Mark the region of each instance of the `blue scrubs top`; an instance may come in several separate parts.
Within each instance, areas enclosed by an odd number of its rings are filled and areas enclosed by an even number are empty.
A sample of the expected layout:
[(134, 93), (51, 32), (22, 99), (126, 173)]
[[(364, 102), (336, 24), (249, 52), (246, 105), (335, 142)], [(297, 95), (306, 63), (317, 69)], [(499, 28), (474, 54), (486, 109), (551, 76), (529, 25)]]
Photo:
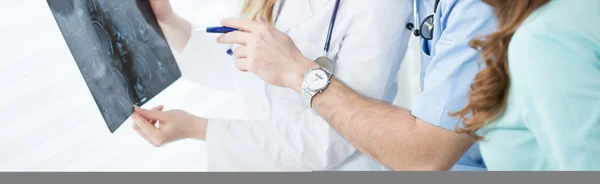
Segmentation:
[[(422, 92), (419, 96), (416, 103), (412, 108), (412, 114), (416, 117), (437, 126), (454, 131), (459, 119), (447, 115), (461, 109), (466, 105), (468, 92), (473, 79), (480, 69), (478, 63), (480, 59), (478, 52), (469, 46), (469, 42), (475, 37), (482, 36), (494, 32), (497, 26), (493, 11), (488, 5), (479, 0), (441, 0), (437, 8), (437, 12), (434, 16), (434, 30), (433, 39), (429, 41), (422, 40), (422, 61), (421, 84)], [(451, 170), (485, 170), (485, 166), (479, 150), (479, 145), (475, 143)], [(433, 14), (435, 0), (421, 0), (419, 6), (420, 18), (424, 19), (429, 15)]]

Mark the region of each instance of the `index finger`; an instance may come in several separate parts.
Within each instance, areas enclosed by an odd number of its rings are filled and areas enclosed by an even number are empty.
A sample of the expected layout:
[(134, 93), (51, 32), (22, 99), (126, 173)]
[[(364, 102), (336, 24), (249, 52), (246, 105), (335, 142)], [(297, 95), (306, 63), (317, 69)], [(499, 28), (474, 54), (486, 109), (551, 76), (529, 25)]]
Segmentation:
[[(159, 105), (159, 106), (153, 108), (150, 110), (162, 111), (164, 107), (163, 105)], [(138, 118), (143, 118), (142, 116), (138, 115), (136, 116), (135, 114), (137, 113), (135, 112), (134, 111), (131, 117), (135, 119)], [(156, 125), (157, 120), (148, 120), (144, 118), (144, 120), (146, 120), (150, 122), (150, 123), (154, 125), (155, 123)], [(134, 125), (135, 127), (135, 124)]]
[[(153, 108), (150, 110), (162, 111), (164, 107), (163, 105), (159, 105), (159, 106)], [(149, 122), (154, 125), (155, 123), (156, 125), (157, 120), (153, 120)]]
[(222, 19), (221, 23), (223, 26), (235, 28), (248, 32), (254, 32), (260, 29), (262, 25), (261, 23), (245, 18), (224, 18), (226, 19)]

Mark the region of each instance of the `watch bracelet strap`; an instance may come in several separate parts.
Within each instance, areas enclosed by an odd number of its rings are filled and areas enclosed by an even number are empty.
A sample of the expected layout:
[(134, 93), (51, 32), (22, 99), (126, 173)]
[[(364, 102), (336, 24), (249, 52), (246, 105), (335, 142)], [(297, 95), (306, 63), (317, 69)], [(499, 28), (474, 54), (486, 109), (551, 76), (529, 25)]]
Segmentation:
[(312, 98), (316, 93), (316, 92), (308, 90), (308, 89), (305, 83), (303, 83), (302, 86), (302, 100), (305, 105), (311, 108), (312, 108)]

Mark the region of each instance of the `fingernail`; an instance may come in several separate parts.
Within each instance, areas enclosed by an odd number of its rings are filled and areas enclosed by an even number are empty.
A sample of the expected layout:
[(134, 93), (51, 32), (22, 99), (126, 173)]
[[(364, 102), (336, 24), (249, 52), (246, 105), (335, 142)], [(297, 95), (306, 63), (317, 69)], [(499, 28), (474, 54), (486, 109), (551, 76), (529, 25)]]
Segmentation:
[(228, 55), (232, 56), (233, 54), (233, 53), (232, 49), (228, 49), (227, 52)]

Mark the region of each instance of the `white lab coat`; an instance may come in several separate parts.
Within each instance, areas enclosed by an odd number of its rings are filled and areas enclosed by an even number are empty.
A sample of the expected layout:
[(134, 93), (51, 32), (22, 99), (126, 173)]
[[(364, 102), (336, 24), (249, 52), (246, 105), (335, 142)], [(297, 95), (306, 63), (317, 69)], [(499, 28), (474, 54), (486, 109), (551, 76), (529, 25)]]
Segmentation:
[[(303, 104), (300, 96), (292, 90), (266, 84), (250, 73), (233, 72), (229, 74), (235, 78), (239, 94), (243, 96), (243, 110), (246, 115), (247, 120), (210, 120), (207, 131), (206, 149), (207, 155), (207, 168), (212, 171), (273, 171), (352, 170), (382, 170), (382, 166), (350, 145), (340, 136), (312, 109)], [(396, 75), (405, 53), (410, 33), (404, 26), (412, 18), (411, 0), (343, 0), (339, 10), (328, 56), (336, 63), (335, 77), (362, 94), (372, 98), (384, 100), (391, 103), (396, 93)], [(289, 35), (303, 54), (309, 58), (316, 58), (322, 55), (335, 0), (286, 0), (275, 5), (275, 27)], [(203, 42), (214, 41), (214, 37), (206, 38), (206, 34), (193, 31), (191, 39), (182, 53), (187, 58), (202, 57), (202, 51), (193, 49)], [(239, 15), (242, 0), (226, 0), (235, 16)]]

